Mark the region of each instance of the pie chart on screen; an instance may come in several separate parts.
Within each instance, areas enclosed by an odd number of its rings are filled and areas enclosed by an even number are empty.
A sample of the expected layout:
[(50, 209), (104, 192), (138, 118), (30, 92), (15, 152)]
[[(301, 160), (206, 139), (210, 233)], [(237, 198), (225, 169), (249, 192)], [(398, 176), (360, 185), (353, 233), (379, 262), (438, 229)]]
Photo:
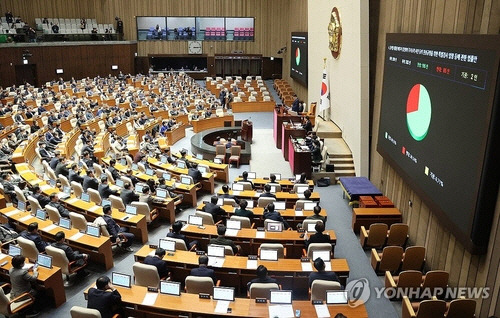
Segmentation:
[(430, 96), (425, 86), (421, 84), (415, 84), (408, 94), (406, 112), (407, 125), (410, 135), (417, 141), (422, 141), (427, 135), (431, 121), (432, 109)]
[(295, 53), (295, 57), (296, 65), (298, 66), (300, 63), (300, 49), (298, 48), (297, 47)]

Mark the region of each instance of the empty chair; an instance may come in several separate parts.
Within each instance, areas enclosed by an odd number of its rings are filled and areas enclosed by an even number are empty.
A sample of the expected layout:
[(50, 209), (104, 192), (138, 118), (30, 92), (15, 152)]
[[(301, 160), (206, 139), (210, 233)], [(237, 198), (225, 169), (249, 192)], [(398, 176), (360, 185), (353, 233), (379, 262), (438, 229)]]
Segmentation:
[(47, 212), (49, 219), (54, 223), (58, 224), (60, 220), (61, 216), (58, 210), (52, 206), (48, 204), (47, 204), (45, 208)]
[(403, 255), (403, 248), (398, 246), (388, 246), (384, 248), (382, 253), (378, 253), (375, 249), (372, 249), (371, 256), (371, 264), (376, 273), (385, 271), (396, 272), (399, 268)]
[(251, 191), (252, 189), (252, 184), (249, 182), (243, 181), (239, 181), (236, 183), (244, 185), (243, 186), (243, 190), (246, 191)]
[(311, 300), (319, 300), (326, 301), (326, 291), (329, 290), (340, 290), (342, 285), (338, 282), (334, 281), (322, 280), (317, 279), (315, 280), (314, 280), (311, 286)]
[(64, 175), (60, 174), (59, 173), (58, 179), (63, 187), (71, 187), (71, 185), (68, 179)]
[(223, 205), (230, 205), (234, 207), (238, 206), (238, 205), (234, 199), (228, 198), (223, 198)]
[(264, 226), (266, 230), (268, 228), (268, 224), (271, 223), (280, 223), (282, 224), (282, 228), (284, 228), (284, 226), (283, 222), (276, 221), (269, 219), (265, 219), (264, 222)]
[(100, 195), (98, 191), (94, 189), (88, 187), (87, 192), (89, 195), (91, 201), (99, 205), (101, 204), (102, 200)]
[(36, 211), (40, 209), (42, 209), (40, 205), (38, 200), (35, 198), (31, 196), (27, 196), (28, 201), (31, 207), (31, 212)]
[(104, 174), (102, 167), (98, 164), (97, 163), (93, 163), (93, 167), (94, 171), (96, 177), (99, 178)]
[(230, 156), (228, 162), (230, 165), (232, 162), (236, 162), (238, 169), (240, 164), (241, 146), (231, 146), (230, 151)]
[(110, 194), (109, 199), (111, 202), (112, 209), (113, 208), (115, 208), (122, 212), (125, 211), (125, 206), (120, 196), (111, 195)]
[(284, 244), (278, 243), (262, 243), (260, 246), (258, 252), (260, 257), (260, 252), (263, 250), (277, 250), (278, 252), (278, 259), (285, 258), (286, 256), (286, 250), (283, 245)]
[(433, 290), (434, 291), (435, 289), (444, 290), (448, 287), (449, 274), (447, 271), (439, 270), (428, 271), (423, 277), (422, 282), (422, 288), (428, 288)]
[(313, 201), (307, 200), (297, 200), (295, 206), (295, 210), (303, 210), (304, 208), (304, 204), (306, 203), (310, 203)]
[(271, 290), (278, 290), (280, 289), (278, 284), (276, 283), (253, 283), (250, 285), (249, 294), (249, 298), (251, 299), (260, 298), (264, 298), (269, 299)]
[(86, 260), (83, 265), (79, 266), (73, 266), (76, 261), (70, 262), (67, 257), (64, 250), (56, 247), (50, 246), (46, 246), (46, 253), (52, 257), (52, 261), (54, 266), (60, 267), (63, 275), (66, 275), (67, 280), (69, 280), (70, 276), (83, 268), (87, 265)]
[(315, 251), (329, 251), (331, 255), (331, 258), (333, 258), (332, 251), (333, 253), (333, 249), (331, 244), (329, 243), (311, 243), (308, 245), (307, 254), (305, 255), (311, 259), (312, 259), (314, 250)]
[[(15, 298), (11, 300), (10, 297), (10, 293), (5, 295), (3, 288), (4, 285), (0, 287), (0, 314), (4, 315), (6, 318), (18, 313), (21, 313), (34, 304), (34, 298), (28, 293), (24, 293)], [(7, 285), (9, 284), (4, 284)]]
[(108, 169), (106, 169), (104, 170), (109, 182), (113, 184), (115, 184), (115, 181), (111, 173)]
[(27, 202), (27, 200), (24, 194), (21, 189), (17, 186), (14, 186), (14, 190), (15, 190), (16, 197), (18, 201)]
[(158, 287), (160, 282), (160, 278), (156, 266), (152, 265), (144, 264), (136, 261), (133, 265), (133, 271), (135, 279), (135, 285), (147, 287), (149, 286), (154, 287)]
[(209, 213), (201, 211), (195, 211), (195, 216), (197, 216), (202, 217), (202, 221), (204, 225), (214, 225), (215, 223), (212, 215)]
[(226, 149), (225, 145), (216, 145), (216, 154), (215, 159), (217, 159), (221, 160), (222, 163), (225, 163)]
[(230, 218), (230, 220), (235, 221), (239, 221), (241, 225), (241, 228), (253, 228), (254, 225), (251, 222), (250, 218), (246, 217), (239, 216), (233, 215)]
[[(188, 251), (188, 247), (186, 245), (185, 241), (182, 239), (175, 238), (171, 237), (167, 237), (168, 240), (175, 241), (175, 249), (177, 250)], [(196, 246), (196, 244), (191, 247), (190, 251), (195, 250)]]
[(137, 208), (137, 214), (141, 214), (144, 215), (148, 224), (155, 220), (158, 216), (159, 215), (158, 210), (154, 209), (151, 212), (148, 204), (144, 202), (132, 202), (131, 205)]
[(102, 317), (99, 311), (95, 309), (93, 309), (77, 306), (73, 306), (70, 310), (71, 318), (100, 318)]
[(87, 221), (83, 215), (75, 212), (70, 212), (69, 215), (72, 227), (77, 229), (81, 231), (86, 231), (87, 227)]
[[(398, 276), (394, 276), (388, 271), (386, 271), (385, 276), (385, 285), (388, 295), (388, 296), (392, 296), (396, 289), (411, 288), (415, 290), (420, 287), (422, 279), (422, 273), (419, 271), (409, 270), (401, 272)], [(390, 298), (391, 300), (394, 298)]]
[(451, 301), (448, 305), (448, 309), (444, 316), (447, 318), (474, 318), (475, 316), (476, 301), (473, 299), (465, 299), (455, 299)]
[(81, 184), (75, 181), (72, 181), (70, 184), (74, 194), (77, 198), (80, 198), (83, 192), (83, 188)]
[(446, 311), (446, 302), (442, 300), (425, 300), (415, 305), (411, 303), (408, 297), (403, 296), (402, 310), (402, 318), (443, 318)]
[(273, 203), (277, 200), (275, 198), (269, 197), (259, 197), (257, 205), (258, 207), (262, 207), (265, 208), (269, 203)]
[(213, 246), (224, 247), (226, 257), (228, 255), (232, 256), (235, 255), (233, 249), (232, 251), (232, 247), (227, 245), (222, 245), (210, 244), (207, 246)]
[(386, 245), (389, 246), (400, 246), (404, 247), (405, 246), (408, 239), (408, 225), (403, 223), (396, 223), (391, 225), (387, 237)]
[(214, 284), (212, 278), (208, 277), (188, 276), (187, 276), (185, 280), (185, 292), (187, 293), (191, 293), (195, 294), (204, 293), (208, 294), (213, 295), (213, 290)]
[(370, 225), (369, 230), (368, 230), (363, 226), (361, 226), (360, 233), (360, 243), (363, 248), (370, 248), (368, 247), (376, 248), (384, 246), (387, 236), (388, 225), (384, 223), (375, 223)]
[(32, 261), (33, 261), (37, 260), (39, 252), (38, 251), (36, 247), (34, 242), (28, 239), (22, 238), (24, 237), (18, 236), (17, 241), (22, 250), (22, 255)]
[(411, 246), (406, 249), (403, 255), (401, 270), (422, 270), (425, 263), (425, 247), (421, 246)]

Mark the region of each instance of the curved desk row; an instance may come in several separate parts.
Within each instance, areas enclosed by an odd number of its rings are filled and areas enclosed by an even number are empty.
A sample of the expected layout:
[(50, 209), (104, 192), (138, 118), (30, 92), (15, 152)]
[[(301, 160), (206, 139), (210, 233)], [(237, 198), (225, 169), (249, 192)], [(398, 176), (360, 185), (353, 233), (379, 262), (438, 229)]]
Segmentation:
[[(221, 181), (227, 183), (229, 182), (229, 165), (227, 164), (221, 164), (215, 163), (212, 161), (200, 159), (188, 154), (184, 157), (190, 162), (194, 162), (198, 164), (202, 164), (207, 165), (210, 169), (211, 171), (215, 172), (215, 180)], [(181, 157), (180, 153), (173, 153), (172, 155), (175, 157), (179, 158)]]
[[(277, 201), (286, 201), (286, 208), (292, 208), (299, 199), (304, 199), (303, 195), (298, 195), (300, 194), (281, 191), (277, 191), (275, 194)], [(252, 200), (256, 203), (263, 192), (253, 190), (237, 191), (229, 190), (229, 194), (235, 196), (240, 199)], [(320, 201), (320, 196), (318, 192), (312, 192), (311, 197), (308, 199), (311, 201)], [(222, 189), (218, 190), (218, 195), (222, 195), (223, 193)], [(257, 206), (255, 203), (254, 206)]]
[[(284, 191), (288, 191), (292, 190), (295, 184), (295, 178), (287, 179), (289, 178), (285, 178), (275, 182), (279, 184)], [(254, 185), (256, 189), (263, 189), (264, 185), (268, 183), (270, 183), (269, 176), (264, 178), (248, 179), (248, 181), (251, 181)], [(314, 189), (314, 181), (312, 180), (307, 180), (307, 184), (308, 184), (311, 191)], [(243, 181), (242, 177), (238, 176), (234, 181), (234, 182)]]
[(232, 114), (230, 115), (226, 113), (221, 117), (217, 117), (213, 116), (209, 118), (205, 119), (191, 120), (191, 124), (193, 128), (194, 133), (197, 133), (202, 131), (205, 130), (214, 128), (225, 127), (225, 122), (230, 122), (230, 126), (234, 126), (234, 117)]

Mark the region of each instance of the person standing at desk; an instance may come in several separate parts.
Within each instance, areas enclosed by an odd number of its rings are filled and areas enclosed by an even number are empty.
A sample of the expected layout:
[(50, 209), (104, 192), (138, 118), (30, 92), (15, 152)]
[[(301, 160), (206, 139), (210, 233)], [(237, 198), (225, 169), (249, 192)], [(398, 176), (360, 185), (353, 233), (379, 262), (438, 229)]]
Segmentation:
[(252, 211), (246, 209), (248, 205), (248, 204), (247, 200), (243, 199), (241, 201), (240, 199), (239, 208), (237, 209), (235, 209), (234, 214), (236, 216), (246, 217), (250, 219), (251, 221), (254, 217), (254, 215)]
[(208, 264), (209, 258), (205, 255), (201, 255), (198, 260), (199, 264), (199, 266), (200, 267), (191, 269), (190, 275), (192, 276), (203, 277), (211, 277), (215, 285), (217, 281), (214, 270), (210, 268), (208, 268)]
[(294, 98), (295, 98), (292, 104), (292, 106), (291, 110), (298, 113), (299, 112), (300, 102), (300, 101), (296, 94), (294, 94)]
[(338, 276), (333, 271), (331, 272), (326, 272), (325, 269), (325, 264), (322, 258), (316, 258), (314, 261), (314, 266), (317, 271), (318, 272), (311, 272), (309, 276), (309, 287), (311, 287), (314, 280), (323, 280), (339, 282), (340, 283)]
[(121, 311), (117, 309), (121, 306), (121, 295), (114, 287), (107, 276), (102, 276), (97, 279), (96, 284), (96, 288), (90, 288), (88, 292), (88, 301), (87, 308), (95, 309), (99, 311), (102, 318), (112, 318), (115, 314)]
[(273, 221), (282, 222), (285, 229), (289, 229), (290, 227), (286, 220), (284, 219), (278, 211), (275, 211), (275, 207), (273, 203), (269, 203), (265, 209), (264, 210), (264, 215), (263, 213), (264, 220), (268, 219)]

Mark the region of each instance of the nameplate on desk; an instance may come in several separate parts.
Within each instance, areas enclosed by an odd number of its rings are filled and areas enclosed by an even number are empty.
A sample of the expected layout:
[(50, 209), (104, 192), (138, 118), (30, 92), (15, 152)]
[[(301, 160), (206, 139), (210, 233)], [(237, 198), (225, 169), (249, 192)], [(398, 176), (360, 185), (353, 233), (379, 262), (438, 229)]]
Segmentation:
[(305, 233), (305, 229), (301, 228), (298, 228), (297, 231), (299, 233)]
[(256, 255), (248, 255), (248, 260), (257, 260), (258, 258), (258, 256)]
[(150, 243), (149, 248), (153, 249), (157, 249), (159, 247), (156, 245), (151, 244)]
[(312, 264), (309, 262), (301, 262), (301, 268), (303, 272), (311, 272), (313, 271)]
[(321, 300), (312, 300), (312, 304), (314, 305), (318, 305), (323, 304), (323, 301)]
[(29, 214), (19, 219), (20, 222), (24, 222), (32, 218), (33, 217)]
[(42, 231), (49, 232), (54, 229), (57, 228), (57, 225), (53, 224), (51, 224), (49, 225), (44, 228), (42, 228)]
[(234, 229), (227, 229), (225, 235), (228, 236), (233, 236), (233, 237), (238, 235), (238, 231), (240, 230)]
[(259, 238), (265, 238), (266, 236), (266, 232), (264, 231), (256, 231), (256, 236), (254, 237)]
[(84, 234), (84, 233), (79, 232), (77, 233), (76, 233), (70, 237), (68, 238), (71, 240), (77, 240), (85, 235)]
[(71, 204), (75, 203), (80, 199), (76, 198), (71, 198), (67, 200), (66, 199), (66, 203)]
[(206, 253), (203, 251), (196, 251), (196, 255), (203, 255)]
[(210, 299), (211, 295), (210, 297), (210, 294), (203, 293), (199, 293), (199, 298), (202, 299)]
[(255, 301), (257, 303), (267, 303), (267, 299), (265, 298), (256, 298)]
[(156, 287), (147, 287), (147, 291), (149, 292), (156, 293), (158, 292), (158, 288)]
[(310, 262), (310, 258), (308, 257), (301, 257), (301, 262)]
[(302, 210), (295, 210), (295, 216), (303, 216), (304, 215)]

